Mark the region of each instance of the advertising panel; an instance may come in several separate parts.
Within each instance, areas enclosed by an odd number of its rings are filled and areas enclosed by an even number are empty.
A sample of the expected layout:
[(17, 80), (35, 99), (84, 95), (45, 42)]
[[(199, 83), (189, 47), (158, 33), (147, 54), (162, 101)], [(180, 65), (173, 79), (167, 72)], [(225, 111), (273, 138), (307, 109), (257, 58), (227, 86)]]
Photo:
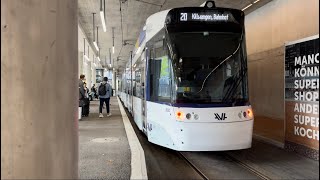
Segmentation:
[(294, 151), (314, 159), (319, 159), (319, 35), (318, 35), (285, 44), (285, 49), (285, 148), (288, 150)]

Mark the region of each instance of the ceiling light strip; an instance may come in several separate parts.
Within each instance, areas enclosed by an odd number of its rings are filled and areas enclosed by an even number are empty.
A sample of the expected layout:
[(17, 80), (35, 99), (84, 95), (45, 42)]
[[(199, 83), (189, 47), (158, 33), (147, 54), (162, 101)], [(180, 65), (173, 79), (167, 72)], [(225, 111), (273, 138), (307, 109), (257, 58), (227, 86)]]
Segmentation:
[(253, 5), (252, 3), (250, 4), (241, 10), (243, 11)]
[(89, 46), (88, 44), (88, 54), (87, 58), (88, 56), (88, 61), (90, 61), (90, 59), (89, 56), (90, 58), (89, 53), (89, 49), (90, 51)]
[(256, 3), (261, 0), (257, 0), (252, 3), (254, 4)]
[(112, 67), (111, 62), (111, 56), (110, 47), (109, 50), (109, 63), (110, 69)]
[(102, 8), (102, 0), (100, 0), (100, 15), (102, 23), (103, 31), (106, 32), (106, 28), (105, 13), (105, 0), (104, 1), (104, 8)]
[(93, 42), (93, 43), (97, 51), (99, 51), (99, 49), (96, 41)]
[(113, 55), (115, 50), (114, 43), (114, 27), (112, 27), (112, 31), (113, 45), (112, 49)]
[(96, 58), (100, 61), (98, 62), (101, 62), (100, 57), (100, 50), (98, 53), (98, 57)]
[(94, 45), (97, 51), (99, 52), (98, 39), (98, 25), (97, 28), (97, 37), (96, 41), (93, 42)]
[(95, 29), (94, 16), (95, 13), (91, 13), (93, 14), (93, 30), (92, 28), (93, 32), (93, 42), (95, 42)]
[(84, 40), (84, 55), (86, 55), (85, 52), (85, 37)]

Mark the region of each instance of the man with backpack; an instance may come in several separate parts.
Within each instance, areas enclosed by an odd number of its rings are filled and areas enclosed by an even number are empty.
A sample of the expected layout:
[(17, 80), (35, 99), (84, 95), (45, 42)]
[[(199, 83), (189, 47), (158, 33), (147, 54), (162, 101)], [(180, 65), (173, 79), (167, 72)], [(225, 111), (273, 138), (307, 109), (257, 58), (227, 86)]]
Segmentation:
[(107, 116), (111, 116), (110, 109), (110, 99), (112, 91), (112, 87), (111, 86), (108, 82), (108, 78), (104, 76), (103, 81), (100, 85), (98, 89), (99, 98), (100, 100), (99, 113), (99, 118), (103, 118), (102, 109), (104, 103), (106, 103), (107, 115)]

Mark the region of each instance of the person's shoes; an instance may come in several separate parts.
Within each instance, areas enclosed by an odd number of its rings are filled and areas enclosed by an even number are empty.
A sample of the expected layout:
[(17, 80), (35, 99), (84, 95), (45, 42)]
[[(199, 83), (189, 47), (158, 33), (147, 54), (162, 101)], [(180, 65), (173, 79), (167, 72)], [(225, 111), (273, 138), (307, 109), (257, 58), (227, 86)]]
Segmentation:
[(111, 113), (108, 113), (107, 116), (108, 117), (112, 115)]
[(104, 117), (102, 113), (100, 113), (99, 116), (99, 118), (103, 118)]

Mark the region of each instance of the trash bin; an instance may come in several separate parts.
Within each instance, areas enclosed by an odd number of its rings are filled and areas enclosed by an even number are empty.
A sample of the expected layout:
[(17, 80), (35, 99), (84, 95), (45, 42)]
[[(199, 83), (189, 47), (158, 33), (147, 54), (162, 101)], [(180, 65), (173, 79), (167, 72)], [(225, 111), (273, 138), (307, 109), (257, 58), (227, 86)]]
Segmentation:
[(78, 110), (78, 119), (81, 120), (82, 116), (82, 107), (79, 107)]

